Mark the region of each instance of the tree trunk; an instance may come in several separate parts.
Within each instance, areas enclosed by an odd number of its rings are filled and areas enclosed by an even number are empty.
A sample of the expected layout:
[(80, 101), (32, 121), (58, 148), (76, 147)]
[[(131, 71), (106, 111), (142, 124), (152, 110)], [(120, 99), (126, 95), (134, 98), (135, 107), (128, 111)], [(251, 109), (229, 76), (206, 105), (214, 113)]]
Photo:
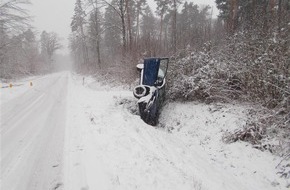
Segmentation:
[(122, 40), (123, 46), (123, 50), (122, 52), (124, 57), (126, 50), (126, 31), (125, 20), (124, 5), (124, 0), (120, 0), (120, 2), (119, 6), (121, 19), (122, 27)]
[(100, 70), (101, 68), (101, 63), (102, 65), (101, 61), (100, 48), (100, 34), (99, 27), (100, 29), (99, 22), (98, 12), (97, 5), (97, 0), (96, 0), (95, 15), (95, 27), (97, 40), (96, 38), (96, 43), (97, 63)]
[(238, 26), (238, 4), (237, 0), (229, 0), (230, 9), (229, 12), (229, 16), (227, 26), (228, 24), (228, 31), (232, 34), (234, 33)]
[(160, 46), (161, 51), (163, 47), (162, 46), (162, 40), (163, 26), (163, 13), (161, 13), (160, 18), (160, 32), (159, 36)]
[(278, 32), (279, 34), (281, 30), (281, 26), (282, 14), (282, 0), (279, 0), (278, 3)]
[(173, 0), (173, 9), (174, 7), (173, 14), (172, 30), (172, 44), (174, 53), (176, 53), (177, 47), (177, 38), (176, 40), (177, 34), (176, 35), (177, 29), (177, 23), (176, 25), (177, 19), (177, 4), (176, 0)]
[(129, 1), (131, 0), (126, 0), (126, 5), (127, 19), (127, 23), (128, 29), (127, 27), (129, 38), (129, 50), (131, 54), (132, 51), (132, 40), (133, 42), (132, 35), (131, 20), (131, 14), (129, 6)]
[(86, 65), (87, 70), (88, 69), (89, 63), (88, 53), (88, 49), (86, 43), (86, 38), (84, 32), (83, 25), (81, 24), (80, 26), (81, 32), (82, 48), (83, 53), (84, 65)]
[(266, 35), (268, 32), (268, 23), (269, 15), (268, 17), (269, 12), (268, 9), (269, 1), (267, 1), (264, 3), (263, 12), (263, 17), (264, 15), (263, 24), (263, 35)]
[(275, 0), (270, 0), (269, 5), (269, 11), (271, 12), (271, 16), (274, 17), (274, 13), (275, 9), (274, 10), (275, 4)]
[(136, 36), (135, 41), (136, 45), (134, 46), (137, 46), (137, 50), (139, 47), (139, 43), (138, 45), (139, 41), (139, 36), (140, 30), (139, 32), (140, 28), (139, 29), (140, 25), (140, 8), (138, 5), (137, 16), (137, 21), (136, 32)]

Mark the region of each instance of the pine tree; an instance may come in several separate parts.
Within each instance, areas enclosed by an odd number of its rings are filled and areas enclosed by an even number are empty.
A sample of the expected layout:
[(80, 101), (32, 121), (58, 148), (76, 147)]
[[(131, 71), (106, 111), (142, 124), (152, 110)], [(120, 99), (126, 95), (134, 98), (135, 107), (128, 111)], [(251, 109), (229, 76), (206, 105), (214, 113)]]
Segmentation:
[(86, 23), (85, 16), (86, 18), (86, 14), (84, 10), (83, 9), (82, 1), (80, 0), (76, 0), (73, 18), (72, 19), (71, 26), (72, 32), (75, 32), (77, 36), (79, 36), (81, 43), (81, 48), (78, 50), (81, 50), (81, 52), (77, 52), (82, 54), (83, 62), (85, 69), (89, 69), (89, 62), (88, 49), (87, 45), (85, 32), (84, 27)]
[[(113, 0), (111, 3), (112, 6), (107, 6), (105, 10), (104, 23), (104, 45), (106, 46), (105, 51), (106, 49), (106, 55), (110, 54), (117, 55), (120, 53), (120, 46), (122, 46), (122, 26), (120, 16), (116, 10), (114, 9), (118, 2), (116, 1), (118, 0)], [(108, 57), (110, 56), (105, 56)]]
[(137, 15), (136, 22), (136, 31), (135, 42), (137, 46), (137, 49), (139, 49), (139, 46), (138, 42), (139, 44), (140, 34), (140, 16), (144, 14), (145, 7), (147, 4), (146, 0), (136, 0), (136, 17)]
[(163, 32), (163, 27), (164, 17), (167, 13), (169, 9), (169, 4), (170, 2), (166, 0), (154, 0), (157, 4), (157, 9), (156, 13), (160, 16), (160, 31), (159, 35), (160, 47), (162, 50)]
[(101, 40), (102, 16), (98, 8), (98, 4), (97, 0), (95, 0), (92, 5), (93, 5), (93, 10), (91, 14), (90, 13), (89, 26), (89, 30), (90, 40), (89, 40), (91, 44), (93, 56), (96, 61), (96, 65), (93, 66), (100, 69), (101, 69), (101, 51), (100, 53), (101, 45)]

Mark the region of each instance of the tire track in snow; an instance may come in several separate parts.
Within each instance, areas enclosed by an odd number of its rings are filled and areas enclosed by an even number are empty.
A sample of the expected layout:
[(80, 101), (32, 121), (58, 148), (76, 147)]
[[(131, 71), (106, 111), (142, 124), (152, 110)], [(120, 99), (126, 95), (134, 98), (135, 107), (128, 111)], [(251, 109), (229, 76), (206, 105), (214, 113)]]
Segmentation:
[[(1, 137), (1, 180), (2, 188), (11, 190), (16, 189), (27, 189), (32, 190), (62, 188), (62, 183), (63, 151), (66, 110), (66, 100), (68, 76), (65, 72), (59, 74), (50, 76), (42, 81), (42, 86), (36, 87), (33, 91), (28, 91), (21, 97), (17, 98), (6, 105), (9, 106), (4, 115), (10, 115), (10, 117), (3, 118), (7, 128), (2, 128)], [(14, 114), (12, 117), (10, 114)]]
[(44, 95), (48, 94), (48, 89), (52, 88), (61, 78), (62, 77), (59, 77), (55, 78), (51, 78), (54, 80), (43, 81), (43, 83), (38, 85), (37, 87), (32, 88), (32, 89), (25, 92), (21, 97), (17, 97), (1, 105), (1, 121), (0, 130), (1, 128), (0, 134), (2, 134), (3, 136), (4, 131), (8, 129), (6, 128), (12, 128), (6, 124), (12, 121), (12, 122), (21, 118), (24, 117), (24, 114), (28, 114), (29, 108), (33, 111), (33, 106), (37, 106), (37, 100)]

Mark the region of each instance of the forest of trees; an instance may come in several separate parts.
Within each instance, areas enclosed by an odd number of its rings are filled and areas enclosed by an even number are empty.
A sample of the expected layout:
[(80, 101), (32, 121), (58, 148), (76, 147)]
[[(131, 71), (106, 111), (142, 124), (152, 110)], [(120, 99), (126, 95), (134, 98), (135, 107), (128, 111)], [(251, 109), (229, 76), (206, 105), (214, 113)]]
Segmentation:
[(73, 56), (76, 70), (80, 72), (108, 75), (131, 84), (136, 78), (135, 65), (144, 57), (170, 57), (170, 67), (168, 75), (168, 96), (170, 100), (189, 101), (196, 100), (208, 103), (215, 102), (230, 102), (237, 101), (257, 104), (266, 109), (258, 113), (253, 114), (255, 119), (237, 135), (231, 135), (229, 141), (246, 140), (263, 147), (262, 140), (268, 136), (276, 137), (284, 140), (290, 138), (290, 19), (290, 0), (215, 0), (220, 13), (217, 18), (213, 17), (212, 8), (208, 6), (199, 6), (190, 1), (180, 0), (154, 0), (158, 8), (153, 11), (146, 0), (76, 0), (74, 14), (71, 24), (70, 48)]
[[(218, 64), (209, 65), (222, 73), (214, 72), (215, 77), (223, 77), (222, 81), (218, 78), (219, 83), (214, 82), (214, 86), (221, 85), (211, 89), (216, 91), (215, 97), (211, 97), (211, 93), (205, 86), (206, 92), (196, 92), (202, 95), (198, 97), (191, 88), (186, 89), (184, 86), (200, 85), (191, 81), (189, 85), (183, 85), (184, 91), (180, 87), (171, 89), (172, 97), (191, 99), (200, 97), (204, 99), (222, 97), (231, 99), (232, 93), (221, 94), (225, 91), (220, 89), (229, 88), (228, 83), (243, 83), (238, 88), (249, 94), (247, 97), (266, 100), (273, 99), (278, 101), (265, 103), (274, 107), (284, 99), (283, 95), (289, 93), (289, 40), (290, 4), (289, 0), (216, 0), (217, 7), (220, 11), (218, 18), (213, 18), (211, 6), (199, 6), (189, 1), (173, 0), (154, 0), (158, 8), (153, 11), (146, 0), (114, 0), (110, 1), (102, 0), (76, 0), (74, 14), (71, 24), (72, 33), (70, 37), (70, 48), (75, 61), (75, 68), (82, 72), (91, 72), (110, 73), (115, 77), (132, 80), (137, 61), (145, 57), (171, 57), (171, 65), (175, 72), (171, 76), (172, 81), (171, 86), (178, 85), (185, 82), (184, 77), (186, 76), (193, 80), (193, 73), (188, 72), (199, 65), (203, 66), (217, 62)], [(190, 63), (181, 60), (191, 54), (200, 54), (202, 51), (203, 61), (190, 59)], [(242, 92), (234, 92), (235, 97)]]
[(30, 75), (51, 72), (53, 59), (52, 58), (56, 50), (61, 48), (60, 39), (56, 33), (43, 31), (40, 35), (36, 33), (31, 25), (31, 18), (28, 12), (25, 8), (30, 5), (29, 1), (17, 0), (7, 0), (5, 1), (1, 1), (0, 6), (0, 78), (8, 79)]
[(135, 67), (139, 60), (145, 57), (170, 57), (169, 93), (172, 99), (212, 101), (218, 99), (224, 101), (243, 98), (249, 101), (260, 102), (267, 107), (272, 108), (283, 105), (289, 111), (290, 62), (289, 58), (290, 50), (290, 0), (215, 0), (220, 13), (217, 18), (213, 18), (211, 6), (199, 6), (190, 1), (174, 0), (154, 0), (158, 7), (153, 11), (146, 0), (76, 0), (74, 13), (71, 24), (70, 47), (77, 71), (110, 74), (130, 82), (134, 81)]
[(184, 2), (176, 0), (156, 0), (157, 10), (153, 10), (148, 4), (147, 0), (114, 0), (110, 1), (102, 0), (76, 0), (74, 13), (71, 25), (72, 33), (70, 37), (70, 46), (76, 65), (76, 69), (80, 71), (104, 71), (112, 70), (126, 72), (131, 72), (140, 58), (156, 56), (170, 56), (177, 52), (178, 49), (183, 49), (189, 46), (193, 48), (200, 46), (211, 39), (212, 30), (211, 8), (208, 6), (199, 7), (191, 2)]

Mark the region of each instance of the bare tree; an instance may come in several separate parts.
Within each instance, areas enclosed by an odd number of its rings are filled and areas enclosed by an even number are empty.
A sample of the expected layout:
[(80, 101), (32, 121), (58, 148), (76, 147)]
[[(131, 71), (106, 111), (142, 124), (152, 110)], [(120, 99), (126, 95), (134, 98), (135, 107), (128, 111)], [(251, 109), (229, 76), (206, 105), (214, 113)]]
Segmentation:
[(113, 6), (107, 6), (105, 10), (104, 21), (104, 38), (105, 54), (108, 59), (112, 57), (106, 55), (111, 54), (115, 55), (119, 55), (122, 51), (122, 47), (121, 49), (120, 46), (123, 46), (122, 37), (122, 26), (120, 16), (118, 11), (116, 10), (117, 2), (118, 1), (114, 0), (111, 2)]
[(173, 0), (172, 4), (173, 10), (172, 28), (172, 41), (173, 51), (176, 52), (177, 48), (177, 0)]
[(126, 0), (120, 0), (119, 5), (120, 16), (122, 25), (122, 32), (123, 48), (123, 56), (124, 54), (127, 50), (126, 46), (127, 42), (126, 39), (126, 32), (125, 17), (125, 3), (124, 1)]
[(52, 68), (52, 64), (53, 60), (52, 58), (56, 50), (57, 50), (63, 47), (62, 46), (60, 43), (60, 40), (57, 34), (53, 32), (46, 33), (48, 32), (44, 31), (43, 31), (41, 35), (40, 44), (41, 42), (41, 54), (46, 61), (50, 69)]
[[(30, 27), (29, 23), (30, 19), (27, 10), (25, 9), (25, 5), (30, 5), (29, 1), (19, 0), (7, 0), (3, 1), (0, 1), (0, 74), (4, 77), (13, 76), (11, 69), (15, 70), (15, 74), (17, 72), (12, 58), (17, 58), (10, 53), (15, 50), (16, 50), (18, 46), (22, 42), (14, 43), (13, 42), (17, 41), (15, 37), (12, 41), (13, 35), (18, 35), (22, 33)], [(17, 55), (19, 55), (19, 51), (18, 53)], [(20, 37), (16, 38), (19, 39)]]
[(25, 8), (22, 8), (26, 5), (30, 4), (29, 1), (25, 0), (9, 0), (7, 1), (1, 1), (0, 4), (0, 31), (9, 31), (9, 33), (18, 33), (22, 32), (28, 28), (29, 26), (30, 18)]
[(126, 26), (125, 18), (126, 14), (126, 0), (113, 1), (110, 3), (106, 0), (102, 0), (102, 2), (111, 8), (116, 12), (119, 17), (121, 21), (121, 25), (122, 39), (122, 50), (123, 56), (124, 56), (127, 50), (127, 49)]
[(139, 44), (137, 43), (139, 43), (140, 35), (140, 17), (143, 13), (145, 8), (146, 3), (147, 4), (146, 0), (137, 0), (136, 3), (136, 10), (137, 8), (136, 13), (137, 11), (136, 15), (137, 13), (136, 17), (137, 15), (136, 20), (136, 32), (135, 41), (137, 48), (139, 48)]
[(159, 34), (160, 48), (162, 48), (162, 43), (163, 37), (162, 39), (163, 29), (163, 25), (164, 17), (167, 12), (169, 8), (169, 3), (171, 2), (164, 0), (155, 0), (157, 4), (157, 11), (156, 11), (157, 13), (160, 17), (160, 29)]
[(156, 26), (157, 21), (156, 20), (150, 7), (148, 6), (147, 6), (144, 13), (141, 24), (141, 35), (142, 35), (141, 39), (143, 55), (146, 56), (156, 56), (157, 52), (158, 42), (158, 29)]
[(100, 52), (101, 46), (101, 37), (102, 31), (101, 33), (102, 23), (102, 16), (100, 11), (98, 7), (99, 6), (98, 2), (99, 4), (98, 0), (90, 0), (90, 5), (93, 7), (92, 12), (90, 15), (89, 28), (89, 36), (92, 46), (93, 53), (93, 57), (96, 59), (96, 63), (97, 63), (94, 67), (101, 69), (101, 50)]
[(132, 15), (133, 15), (132, 13), (134, 5), (134, 1), (129, 0), (125, 0), (126, 15), (127, 19), (127, 23), (128, 39), (128, 45), (129, 43), (128, 48), (129, 52), (132, 53), (133, 40), (132, 27), (132, 19), (133, 21)]

